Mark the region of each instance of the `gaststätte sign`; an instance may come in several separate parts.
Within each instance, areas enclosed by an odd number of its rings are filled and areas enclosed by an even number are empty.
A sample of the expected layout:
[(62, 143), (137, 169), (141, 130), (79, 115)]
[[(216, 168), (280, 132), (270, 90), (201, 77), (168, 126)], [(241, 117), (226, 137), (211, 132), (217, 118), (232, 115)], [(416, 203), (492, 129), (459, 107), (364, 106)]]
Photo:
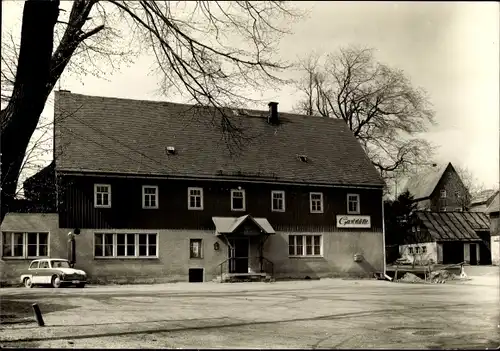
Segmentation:
[(339, 228), (370, 228), (371, 226), (371, 217), (369, 216), (353, 215), (337, 215), (336, 218), (336, 226)]

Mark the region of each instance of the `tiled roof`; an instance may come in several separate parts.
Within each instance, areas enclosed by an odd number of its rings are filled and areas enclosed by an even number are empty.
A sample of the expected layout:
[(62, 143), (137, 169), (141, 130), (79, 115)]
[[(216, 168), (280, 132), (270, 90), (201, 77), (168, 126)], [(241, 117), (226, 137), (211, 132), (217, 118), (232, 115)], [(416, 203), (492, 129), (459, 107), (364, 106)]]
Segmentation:
[(0, 226), (0, 230), (3, 231), (30, 232), (47, 231), (53, 228), (58, 228), (58, 214), (48, 213), (47, 214), (41, 213), (7, 213), (5, 217)]
[(417, 211), (416, 214), (421, 223), (425, 226), (429, 233), (435, 241), (470, 241), (481, 240), (476, 231), (490, 231), (490, 225), (489, 218), (484, 213), (470, 212), (439, 212)]
[(497, 192), (496, 196), (493, 199), (486, 210), (485, 213), (488, 214), (496, 212), (500, 212), (500, 193)]
[[(309, 184), (372, 186), (382, 187), (384, 183), (350, 130), (342, 120), (285, 113), (280, 113), (281, 125), (275, 126), (267, 123), (267, 111), (249, 111), (245, 116), (229, 110), (231, 123), (244, 131), (245, 137), (250, 138), (240, 153), (230, 155), (222, 136), (218, 122), (219, 118), (214, 119), (208, 109), (197, 108), (191, 105), (90, 96), (56, 91), (55, 120), (56, 167), (58, 171), (100, 172), (181, 177), (198, 177), (214, 179), (263, 179), (267, 177), (273, 181)], [(177, 154), (167, 155), (167, 146), (174, 146)], [(307, 155), (307, 162), (301, 161), (298, 155)]]
[(414, 176), (408, 180), (403, 190), (408, 190), (413, 196), (415, 200), (429, 198), (438, 184), (446, 169), (450, 163), (447, 164), (441, 165), (433, 168), (425, 172), (423, 172)]

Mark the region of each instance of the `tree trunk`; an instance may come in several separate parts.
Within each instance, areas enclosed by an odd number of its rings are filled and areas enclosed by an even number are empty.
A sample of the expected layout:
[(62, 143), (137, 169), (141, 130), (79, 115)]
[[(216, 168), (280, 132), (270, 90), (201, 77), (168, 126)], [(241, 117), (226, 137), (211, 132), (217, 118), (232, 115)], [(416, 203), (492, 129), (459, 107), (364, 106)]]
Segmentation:
[(35, 130), (49, 94), (52, 88), (49, 83), (51, 73), (50, 69), (53, 44), (54, 27), (58, 18), (59, 8), (59, 0), (42, 1), (34, 0), (27, 0), (24, 6), (21, 35), (21, 44), (14, 88), (12, 95), (7, 107), (0, 112), (1, 138), (1, 149), (2, 153), (1, 170), (2, 199), (0, 220), (2, 220), (16, 193), (17, 182), (26, 149), (32, 135)]

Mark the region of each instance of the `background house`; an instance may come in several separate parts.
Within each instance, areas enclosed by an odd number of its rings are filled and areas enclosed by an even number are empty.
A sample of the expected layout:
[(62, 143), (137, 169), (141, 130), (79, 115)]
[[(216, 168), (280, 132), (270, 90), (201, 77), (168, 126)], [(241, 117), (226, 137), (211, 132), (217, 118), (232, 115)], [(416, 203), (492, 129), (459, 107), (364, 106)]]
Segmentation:
[(499, 191), (497, 190), (492, 189), (488, 189), (480, 192), (472, 197), (471, 200), (469, 207), (469, 210), (475, 212), (485, 212), (492, 202), (494, 198), (498, 195)]
[(450, 211), (463, 210), (469, 202), (470, 198), (470, 194), (452, 164), (447, 164), (433, 167), (425, 172), (416, 175), (410, 178), (405, 185), (404, 190), (408, 190), (413, 196), (419, 210), (436, 211)]
[[(3, 258), (7, 263), (10, 276), (17, 279), (18, 269), (25, 268), (27, 260), (43, 255), (65, 257), (67, 234), (77, 228), (81, 230), (76, 239), (78, 266), (86, 270), (94, 280), (113, 281), (137, 281), (210, 280), (222, 272), (237, 273), (261, 271), (280, 277), (328, 276), (337, 275), (371, 275), (384, 270), (382, 195), (384, 183), (359, 144), (342, 120), (278, 113), (278, 103), (269, 103), (269, 111), (226, 109), (222, 120), (219, 110), (180, 104), (89, 96), (56, 91), (55, 110), (55, 168), (42, 171), (26, 186), (33, 190), (30, 197), (56, 202), (57, 212), (49, 215), (9, 213), (2, 224)], [(56, 200), (49, 198), (50, 190), (39, 188), (44, 183), (56, 190)], [(226, 130), (232, 131), (236, 138), (227, 138)]]

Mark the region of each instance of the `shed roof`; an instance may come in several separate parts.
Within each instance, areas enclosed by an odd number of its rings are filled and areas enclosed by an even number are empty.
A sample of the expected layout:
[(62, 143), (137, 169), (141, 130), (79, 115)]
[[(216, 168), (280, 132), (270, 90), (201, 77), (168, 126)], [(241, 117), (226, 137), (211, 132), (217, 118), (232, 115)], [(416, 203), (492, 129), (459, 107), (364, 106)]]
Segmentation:
[(435, 241), (477, 241), (481, 239), (477, 233), (477, 231), (490, 231), (490, 225), (489, 218), (484, 213), (472, 212), (441, 212), (417, 211), (416, 214), (418, 218)]
[[(56, 166), (57, 171), (131, 174), (151, 176), (188, 177), (215, 179), (251, 179), (276, 181), (300, 184), (335, 185), (383, 187), (384, 183), (361, 146), (343, 120), (279, 112), (280, 124), (276, 126), (267, 123), (268, 111), (238, 110), (227, 109), (226, 114), (233, 127), (244, 132), (241, 149), (230, 154), (222, 136), (220, 116), (213, 108), (165, 102), (146, 101), (82, 95), (68, 92), (56, 92), (55, 117), (55, 148), (58, 155)], [(175, 154), (169, 155), (165, 149), (171, 146), (175, 148)], [(307, 159), (301, 160), (300, 155), (306, 155)]]

